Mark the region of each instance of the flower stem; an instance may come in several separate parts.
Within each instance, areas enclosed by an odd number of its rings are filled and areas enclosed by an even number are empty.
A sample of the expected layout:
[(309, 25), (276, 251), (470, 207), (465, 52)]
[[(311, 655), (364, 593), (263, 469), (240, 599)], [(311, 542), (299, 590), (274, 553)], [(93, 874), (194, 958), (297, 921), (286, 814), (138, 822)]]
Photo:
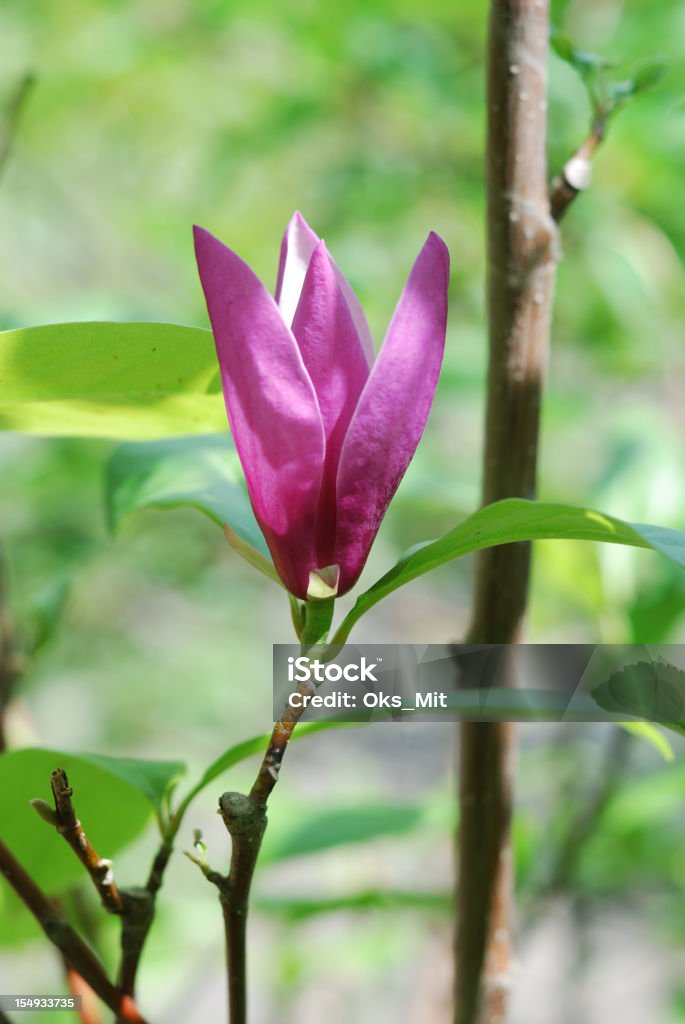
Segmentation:
[[(251, 885), (267, 821), (267, 802), (277, 782), (283, 758), (294, 729), (303, 713), (303, 707), (294, 708), (286, 705), (273, 729), (269, 744), (263, 758), (254, 783), (248, 795), (232, 792), (223, 794), (219, 801), (219, 810), (232, 841), (231, 863), (228, 876), (212, 870), (205, 871), (206, 878), (217, 887), (224, 920), (229, 1012), (229, 1024), (247, 1024), (247, 923)], [(305, 601), (293, 622), (302, 627), (298, 631), (302, 651), (307, 654), (314, 646), (326, 644), (333, 617), (335, 598)]]
[(329, 598), (321, 600), (308, 600), (303, 603), (303, 624), (301, 638), (303, 653), (312, 647), (326, 642), (330, 630), (334, 612), (335, 598)]

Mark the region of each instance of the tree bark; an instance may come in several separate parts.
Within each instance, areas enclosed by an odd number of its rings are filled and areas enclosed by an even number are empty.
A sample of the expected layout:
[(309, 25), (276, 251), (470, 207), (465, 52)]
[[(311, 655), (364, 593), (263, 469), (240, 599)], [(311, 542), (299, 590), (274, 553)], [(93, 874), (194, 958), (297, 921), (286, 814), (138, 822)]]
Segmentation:
[[(489, 23), (487, 102), (487, 184), (489, 365), (482, 504), (513, 496), (529, 498), (535, 496), (541, 394), (548, 352), (556, 254), (556, 231), (549, 207), (546, 158), (546, 70), (549, 23), (548, 0), (492, 0)], [(511, 792), (515, 736), (513, 724), (469, 722), (460, 726), (460, 822), (457, 853), (458, 866), (455, 1024), (505, 1024), (511, 968), (510, 944), (512, 872), (510, 838)], [(513, 544), (483, 551), (478, 556), (470, 642), (512, 644), (520, 639), (528, 592), (530, 544)]]

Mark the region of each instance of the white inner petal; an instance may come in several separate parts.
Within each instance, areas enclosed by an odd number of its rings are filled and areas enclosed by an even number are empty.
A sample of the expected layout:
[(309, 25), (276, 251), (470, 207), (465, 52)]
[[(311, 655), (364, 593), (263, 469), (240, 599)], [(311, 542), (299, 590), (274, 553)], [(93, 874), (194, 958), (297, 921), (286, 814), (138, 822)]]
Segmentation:
[(317, 243), (316, 241), (294, 227), (290, 234), (279, 303), (280, 310), (287, 325), (291, 327), (299, 301), (308, 265)]

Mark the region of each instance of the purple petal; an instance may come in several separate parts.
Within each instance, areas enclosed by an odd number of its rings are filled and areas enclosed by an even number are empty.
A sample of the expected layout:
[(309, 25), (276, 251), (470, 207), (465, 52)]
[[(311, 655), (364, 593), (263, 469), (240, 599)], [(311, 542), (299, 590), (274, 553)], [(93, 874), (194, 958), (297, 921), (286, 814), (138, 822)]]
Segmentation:
[[(287, 325), (291, 325), (296, 311), (309, 262), (320, 240), (298, 210), (293, 216), (287, 227), (282, 241), (275, 297)], [(347, 303), (361, 342), (369, 366), (373, 363), (375, 356), (373, 342), (366, 318), (361, 306), (351, 286), (335, 262), (330, 258), (340, 287)]]
[(336, 476), (341, 447), (351, 419), (369, 374), (369, 368), (349, 308), (339, 285), (334, 265), (324, 243), (320, 242), (310, 260), (292, 327), (300, 352), (316, 393), (323, 422), (326, 441), (325, 469), (317, 535), (318, 567), (331, 564), (335, 532)]
[(325, 447), (322, 420), (315, 392), (294, 338), (273, 299), (252, 271), (239, 257), (204, 229), (194, 228), (197, 261), (216, 344), (229, 423), (243, 467), (255, 515), (263, 531), (280, 577), (291, 592), (302, 598), (306, 595), (310, 571), (317, 566), (315, 543), (316, 514), (321, 486)]
[(434, 396), (443, 355), (446, 326), (449, 255), (444, 242), (432, 232), (416, 260), (394, 314), (385, 340), (362, 395), (343, 444), (337, 478), (338, 517), (334, 560), (341, 568), (340, 594), (346, 592), (357, 580), (389, 503), (413, 456), (425, 426)]

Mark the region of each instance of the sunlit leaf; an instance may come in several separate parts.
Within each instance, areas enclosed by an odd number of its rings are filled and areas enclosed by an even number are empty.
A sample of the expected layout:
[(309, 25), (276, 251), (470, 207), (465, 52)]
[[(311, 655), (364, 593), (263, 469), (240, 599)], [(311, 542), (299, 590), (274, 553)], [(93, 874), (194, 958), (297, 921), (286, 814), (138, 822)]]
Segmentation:
[(460, 525), (437, 540), (416, 546), (404, 555), (392, 569), (361, 595), (336, 632), (332, 643), (344, 643), (354, 625), (369, 609), (389, 594), (416, 578), (452, 560), (485, 548), (513, 542), (553, 539), (596, 541), (652, 549), (665, 555), (681, 566), (685, 566), (685, 533), (656, 526), (628, 523), (596, 511), (556, 503), (527, 501), (522, 499), (507, 499), (487, 506), (466, 519)]
[(639, 739), (650, 744), (662, 756), (665, 761), (670, 762), (676, 758), (672, 747), (668, 739), (661, 730), (650, 722), (640, 721), (629, 721), (631, 722), (616, 723), (623, 729)]
[(226, 422), (212, 333), (200, 328), (160, 323), (124, 323), (88, 322), (24, 328), (0, 333), (0, 429), (47, 435), (73, 435), (136, 439), (199, 433), (225, 429)]

